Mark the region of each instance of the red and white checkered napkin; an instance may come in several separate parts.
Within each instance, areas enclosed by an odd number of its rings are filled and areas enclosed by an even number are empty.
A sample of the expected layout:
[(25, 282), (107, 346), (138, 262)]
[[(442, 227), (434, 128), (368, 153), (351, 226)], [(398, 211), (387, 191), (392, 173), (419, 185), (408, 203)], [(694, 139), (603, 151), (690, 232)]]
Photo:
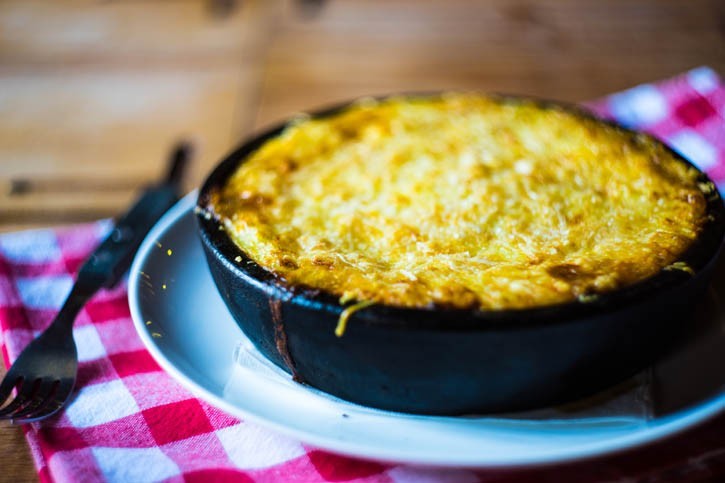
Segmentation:
[[(24, 427), (41, 480), (67, 482), (106, 480), (113, 481), (368, 481), (372, 482), (435, 481), (474, 481), (491, 477), (501, 481), (526, 481), (532, 474), (476, 472), (463, 469), (438, 470), (360, 461), (317, 450), (253, 424), (237, 420), (195, 398), (164, 373), (145, 350), (133, 328), (126, 299), (126, 288), (123, 284), (116, 289), (99, 293), (80, 313), (74, 330), (80, 360), (77, 396), (58, 417)], [(107, 221), (59, 230), (46, 230), (0, 235), (0, 325), (4, 341), (2, 352), (6, 364), (13, 361), (28, 342), (51, 321), (71, 287), (74, 273), (110, 226)], [(706, 68), (700, 68), (656, 85), (643, 85), (592, 104), (592, 109), (632, 127), (650, 131), (673, 146), (725, 187), (725, 89), (714, 72)], [(596, 464), (559, 473), (580, 481), (589, 477), (613, 478), (612, 467)], [(656, 454), (649, 463), (660, 461)]]

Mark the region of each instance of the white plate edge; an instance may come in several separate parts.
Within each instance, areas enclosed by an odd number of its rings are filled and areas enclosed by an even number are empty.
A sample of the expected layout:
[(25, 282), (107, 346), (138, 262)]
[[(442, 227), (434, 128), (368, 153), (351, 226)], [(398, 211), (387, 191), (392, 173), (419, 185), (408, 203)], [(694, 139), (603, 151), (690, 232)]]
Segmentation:
[(288, 427), (258, 415), (247, 412), (198, 384), (176, 367), (166, 356), (151, 336), (143, 320), (138, 300), (139, 278), (131, 275), (138, 272), (155, 245), (156, 240), (172, 225), (194, 207), (197, 194), (195, 190), (185, 196), (162, 217), (147, 235), (136, 254), (129, 273), (128, 301), (134, 326), (144, 345), (162, 369), (193, 394), (235, 417), (255, 423), (294, 438), (306, 444), (338, 454), (390, 463), (398, 463), (442, 467), (481, 468), (500, 468), (542, 466), (570, 462), (614, 454), (670, 437), (704, 422), (715, 416), (725, 408), (725, 392), (713, 397), (692, 408), (679, 411), (665, 417), (637, 432), (610, 438), (602, 443), (584, 444), (580, 449), (554, 452), (536, 457), (519, 457), (507, 459), (486, 460), (485, 455), (478, 459), (460, 458), (447, 454), (439, 460), (421, 460), (406, 452), (377, 451), (369, 446), (331, 439)]

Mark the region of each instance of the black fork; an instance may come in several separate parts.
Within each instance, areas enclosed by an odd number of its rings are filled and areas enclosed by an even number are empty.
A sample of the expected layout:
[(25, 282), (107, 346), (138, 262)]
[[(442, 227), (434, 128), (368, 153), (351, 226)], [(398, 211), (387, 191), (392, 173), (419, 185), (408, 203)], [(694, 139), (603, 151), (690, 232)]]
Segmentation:
[(33, 422), (49, 417), (62, 408), (72, 394), (76, 379), (78, 364), (77, 350), (73, 337), (72, 329), (77, 314), (85, 304), (99, 289), (112, 287), (119, 281), (130, 265), (134, 255), (146, 234), (161, 216), (178, 200), (180, 179), (185, 165), (190, 155), (190, 146), (183, 142), (173, 151), (167, 176), (162, 183), (145, 191), (131, 210), (120, 219), (110, 234), (84, 263), (79, 272), (77, 280), (63, 306), (49, 327), (26, 347), (10, 368), (0, 386), (0, 407), (6, 402), (15, 388), (16, 396), (0, 409), (0, 419), (10, 419), (17, 423)]

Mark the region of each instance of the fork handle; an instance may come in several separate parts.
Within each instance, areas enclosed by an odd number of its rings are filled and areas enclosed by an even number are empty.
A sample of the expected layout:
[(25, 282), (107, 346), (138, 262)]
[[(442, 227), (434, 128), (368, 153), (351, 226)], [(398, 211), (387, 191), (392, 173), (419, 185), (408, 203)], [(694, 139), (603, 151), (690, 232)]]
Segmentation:
[(81, 267), (71, 292), (53, 321), (47, 330), (55, 334), (72, 332), (74, 321), (81, 309), (100, 288), (112, 288), (128, 269), (137, 250), (147, 233), (164, 213), (178, 201), (181, 178), (192, 153), (192, 146), (187, 142), (181, 142), (175, 148), (169, 160), (168, 173), (162, 182), (145, 190), (135, 204), (116, 223), (112, 231), (91, 254)]
[(59, 334), (63, 335), (68, 333), (72, 334), (72, 328), (76, 318), (81, 309), (92, 295), (80, 289), (78, 285), (74, 285), (71, 291), (60, 310), (53, 320), (50, 326), (46, 329), (45, 333)]

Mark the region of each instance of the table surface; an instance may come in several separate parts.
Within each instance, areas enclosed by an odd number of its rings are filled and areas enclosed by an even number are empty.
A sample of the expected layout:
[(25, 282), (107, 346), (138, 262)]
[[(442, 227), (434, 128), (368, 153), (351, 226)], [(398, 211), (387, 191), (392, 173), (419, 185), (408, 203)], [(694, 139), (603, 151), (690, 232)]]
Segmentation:
[[(298, 111), (357, 96), (401, 91), (463, 89), (520, 93), (572, 101), (591, 99), (644, 82), (668, 77), (703, 64), (725, 74), (725, 2), (718, 0), (545, 0), (534, 2), (519, 0), (390, 0), (386, 1), (348, 0), (322, 2), (320, 10), (288, 0), (143, 2), (4, 0), (0, 5), (0, 207), (0, 232), (88, 221), (118, 215), (131, 202), (141, 186), (160, 177), (171, 145), (181, 139), (192, 139), (197, 151), (185, 188), (195, 188), (218, 160), (251, 132)], [(0, 427), (0, 481), (33, 481), (37, 479), (20, 429), (4, 425)]]

